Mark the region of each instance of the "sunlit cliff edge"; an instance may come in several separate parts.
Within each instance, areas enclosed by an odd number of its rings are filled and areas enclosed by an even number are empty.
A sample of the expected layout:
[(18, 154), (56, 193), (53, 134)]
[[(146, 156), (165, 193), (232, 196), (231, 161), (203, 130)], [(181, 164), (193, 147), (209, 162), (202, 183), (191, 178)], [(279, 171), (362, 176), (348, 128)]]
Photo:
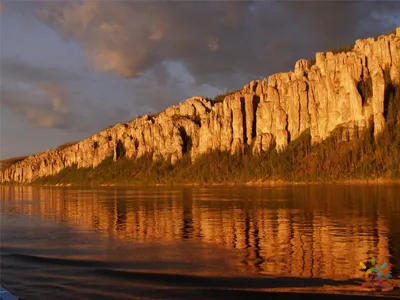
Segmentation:
[(279, 151), (284, 151), (292, 141), (309, 129), (312, 144), (320, 143), (329, 137), (338, 126), (342, 129), (341, 140), (351, 140), (358, 137), (360, 131), (371, 128), (375, 137), (381, 135), (387, 121), (389, 106), (395, 111), (397, 123), (400, 118), (400, 26), (393, 33), (375, 38), (357, 40), (352, 50), (335, 54), (331, 52), (317, 53), (313, 65), (303, 58), (296, 62), (294, 71), (272, 75), (265, 79), (250, 82), (237, 92), (226, 96), (222, 102), (216, 102), (203, 97), (193, 97), (178, 105), (170, 107), (156, 115), (145, 115), (108, 128), (86, 139), (64, 148), (48, 150), (28, 157), (10, 166), (2, 172), (0, 182), (30, 183), (42, 177), (54, 175), (64, 169), (75, 165), (79, 168), (96, 167), (105, 159), (111, 155), (115, 161), (121, 158), (134, 159), (149, 155), (155, 160), (167, 160), (174, 164), (188, 154), (193, 162), (201, 155), (216, 150), (237, 154), (250, 147), (252, 153), (257, 155), (274, 147)]

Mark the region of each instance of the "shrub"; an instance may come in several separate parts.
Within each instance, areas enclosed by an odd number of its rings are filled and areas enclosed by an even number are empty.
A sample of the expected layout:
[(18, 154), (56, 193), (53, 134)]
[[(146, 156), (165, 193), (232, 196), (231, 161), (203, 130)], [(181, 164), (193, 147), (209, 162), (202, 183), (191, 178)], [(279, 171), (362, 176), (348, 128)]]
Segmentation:
[[(332, 52), (334, 54), (342, 53), (346, 53), (352, 51), (352, 50), (354, 46), (341, 46), (336, 48), (330, 49), (324, 52)], [(313, 55), (315, 56), (308, 60), (308, 63), (309, 67), (315, 65), (316, 61), (315, 55)]]
[(212, 101), (216, 103), (222, 102), (225, 98), (227, 96), (231, 95), (240, 91), (240, 88), (239, 90), (227, 91), (227, 92), (223, 94), (219, 94), (214, 97)]

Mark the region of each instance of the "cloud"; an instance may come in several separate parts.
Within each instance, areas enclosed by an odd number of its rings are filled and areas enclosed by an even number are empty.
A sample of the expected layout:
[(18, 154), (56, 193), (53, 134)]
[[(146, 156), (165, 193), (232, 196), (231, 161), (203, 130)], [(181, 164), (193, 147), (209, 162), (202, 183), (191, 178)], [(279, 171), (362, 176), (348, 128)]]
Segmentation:
[[(311, 56), (313, 52), (352, 42), (359, 36), (380, 33), (386, 28), (385, 20), (376, 16), (385, 11), (400, 11), (400, 3), (393, 2), (305, 1), (221, 2), (204, 1), (188, 2), (91, 1), (43, 3), (37, 10), (37, 18), (56, 30), (67, 40), (77, 41), (85, 50), (90, 61), (101, 71), (109, 71), (128, 78), (137, 78), (164, 61), (181, 61), (198, 82), (225, 86), (231, 73), (243, 73), (248, 79), (291, 68), (296, 59), (303, 55)], [(210, 74), (215, 82), (209, 82)]]
[(1, 56), (0, 65), (0, 69), (2, 77), (6, 77), (12, 80), (24, 82), (44, 82), (52, 81), (61, 82), (74, 81), (82, 79), (82, 75), (61, 68), (48, 66), (36, 66), (31, 62), (24, 60), (17, 56)]
[[(99, 130), (117, 122), (126, 121), (132, 118), (131, 100), (136, 84), (132, 83), (131, 94), (124, 98), (115, 90), (125, 86), (120, 82), (116, 84), (112, 77), (102, 76), (86, 76), (95, 74), (76, 74), (64, 68), (40, 65), (12, 56), (1, 57), (1, 102), (4, 107), (12, 110), (17, 115), (36, 127), (56, 128), (71, 131), (78, 131), (91, 132)], [(157, 76), (151, 79), (165, 82), (164, 75), (168, 74), (162, 72), (162, 68), (158, 68)], [(140, 99), (146, 99), (150, 94), (142, 93)], [(118, 103), (114, 94), (118, 94)]]
[(53, 93), (58, 90), (58, 87), (51, 85), (46, 86), (43, 90), (28, 85), (18, 86), (7, 85), (1, 87), (1, 101), (2, 107), (10, 109), (15, 113), (30, 123), (38, 127), (53, 128), (58, 128), (72, 130), (79, 130), (83, 127), (82, 121), (84, 119), (75, 113), (66, 113), (61, 99), (57, 99), (58, 95), (55, 96)]
[(392, 28), (395, 26), (399, 26), (400, 22), (400, 11), (379, 11), (377, 12), (373, 12), (371, 15), (373, 18), (378, 20), (388, 28)]
[(59, 127), (63, 122), (61, 115), (54, 112), (49, 104), (44, 102), (40, 92), (33, 90), (13, 89), (6, 86), (1, 88), (1, 94), (2, 106), (11, 110), (18, 115), (19, 115), (31, 123), (39, 127)]
[(81, 98), (80, 93), (73, 93), (79, 99), (71, 99), (72, 95), (63, 86), (59, 86), (53, 83), (42, 83), (35, 85), (7, 82), (6, 84), (2, 84), (0, 97), (2, 109), (9, 109), (15, 114), (27, 122), (37, 127), (60, 129), (73, 132), (81, 132), (92, 133), (113, 124), (131, 119), (131, 112), (128, 105), (119, 103), (103, 103), (100, 105), (92, 100)]
[(135, 80), (132, 86), (132, 97), (134, 105), (137, 109), (138, 114), (153, 113), (164, 109), (171, 105), (174, 105), (183, 102), (185, 99), (196, 95), (212, 97), (222, 91), (208, 84), (199, 84), (184, 65), (180, 62), (165, 62), (144, 73), (141, 78)]
[(30, 122), (40, 127), (58, 127), (67, 126), (64, 121), (68, 118), (64, 115), (68, 112), (69, 93), (66, 84), (67, 81), (74, 80), (80, 77), (62, 69), (42, 66), (38, 67), (29, 62), (24, 61), (17, 57), (1, 57), (2, 89), (6, 90), (2, 93), (2, 103), (9, 107), (16, 113), (27, 119)]
[(219, 46), (219, 38), (217, 37), (209, 37), (207, 40), (208, 46), (211, 51), (213, 51), (213, 52), (218, 50)]
[(67, 113), (66, 102), (68, 101), (66, 100), (68, 96), (65, 87), (52, 83), (46, 82), (38, 84), (42, 90), (46, 92), (47, 94), (51, 99), (54, 111), (57, 112), (63, 113)]
[[(6, 56), (1, 58), (1, 103), (3, 107), (11, 110), (16, 114), (28, 122), (38, 127), (66, 129), (65, 130), (75, 131), (88, 130), (86, 129), (96, 130), (96, 126), (91, 126), (91, 123), (96, 124), (96, 122), (86, 118), (83, 112), (85, 105), (84, 103), (79, 105), (79, 99), (71, 100), (71, 83), (81, 81), (82, 76), (69, 71), (66, 69), (48, 66), (38, 66), (32, 63), (17, 57)], [(94, 115), (97, 111), (92, 108)]]
[(51, 112), (40, 109), (30, 106), (14, 106), (14, 111), (22, 116), (32, 123), (40, 127), (53, 128), (58, 128), (63, 127), (64, 123), (62, 118), (55, 114)]
[[(400, 11), (400, 2), (366, 1), (362, 2), (344, 1), (175, 1), (171, 2), (135, 1), (109, 1), (92, 0), (88, 1), (34, 1), (21, 4), (14, 1), (6, 1), (7, 13), (18, 13), (35, 18), (60, 34), (64, 41), (78, 43), (85, 52), (88, 59), (98, 71), (130, 79), (132, 96), (127, 98), (126, 102), (133, 100), (135, 111), (150, 110), (156, 111), (193, 95), (237, 89), (249, 81), (274, 73), (292, 69), (295, 61), (303, 57), (310, 58), (315, 52), (353, 43), (358, 38), (377, 35), (390, 31), (388, 26), (394, 26)], [(7, 58), (2, 64), (3, 71), (15, 80), (35, 82), (36, 87), (43, 89), (43, 82), (65, 87), (66, 83), (78, 79), (82, 81), (89, 79), (54, 68), (38, 68), (17, 58)], [(68, 93), (45, 88), (53, 106), (59, 112), (70, 107)], [(96, 114), (107, 116), (107, 110), (121, 112), (131, 103), (111, 105), (122, 108), (97, 107)], [(87, 109), (93, 104), (85, 102), (83, 106)], [(93, 112), (90, 122), (97, 122)], [(118, 121), (118, 113), (114, 119)]]

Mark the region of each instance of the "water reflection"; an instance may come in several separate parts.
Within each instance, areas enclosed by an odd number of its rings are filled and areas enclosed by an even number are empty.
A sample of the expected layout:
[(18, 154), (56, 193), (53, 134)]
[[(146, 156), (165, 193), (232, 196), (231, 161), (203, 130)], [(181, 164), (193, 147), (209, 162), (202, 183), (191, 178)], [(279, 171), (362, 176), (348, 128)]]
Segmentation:
[(340, 279), (361, 278), (363, 274), (359, 271), (358, 264), (362, 260), (375, 255), (379, 262), (389, 261), (395, 276), (400, 267), (398, 259), (400, 255), (400, 187), (311, 186), (292, 188), (213, 188), (158, 188), (85, 190), (61, 188), (1, 187), (1, 211), (58, 220), (85, 230), (96, 231), (109, 237), (127, 241), (144, 242), (148, 241), (171, 242), (182, 240), (202, 241), (239, 251), (241, 259), (236, 265), (242, 272), (266, 275)]

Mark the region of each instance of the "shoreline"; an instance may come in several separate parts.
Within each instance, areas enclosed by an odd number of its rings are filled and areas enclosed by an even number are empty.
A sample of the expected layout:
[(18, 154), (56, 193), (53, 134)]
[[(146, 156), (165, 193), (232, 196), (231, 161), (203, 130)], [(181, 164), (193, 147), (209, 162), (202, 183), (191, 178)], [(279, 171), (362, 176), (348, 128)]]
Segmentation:
[(331, 181), (298, 181), (276, 180), (261, 180), (245, 182), (223, 182), (219, 183), (215, 182), (205, 183), (196, 182), (182, 183), (151, 183), (153, 184), (140, 183), (120, 184), (110, 183), (87, 185), (81, 185), (68, 183), (50, 184), (34, 184), (30, 183), (24, 184), (8, 184), (0, 183), (1, 187), (11, 186), (48, 187), (86, 187), (91, 188), (114, 187), (124, 188), (143, 187), (283, 187), (306, 186), (316, 186), (320, 185), (339, 186), (372, 186), (395, 185), (400, 185), (400, 179), (393, 179), (377, 178), (375, 179), (355, 179)]

